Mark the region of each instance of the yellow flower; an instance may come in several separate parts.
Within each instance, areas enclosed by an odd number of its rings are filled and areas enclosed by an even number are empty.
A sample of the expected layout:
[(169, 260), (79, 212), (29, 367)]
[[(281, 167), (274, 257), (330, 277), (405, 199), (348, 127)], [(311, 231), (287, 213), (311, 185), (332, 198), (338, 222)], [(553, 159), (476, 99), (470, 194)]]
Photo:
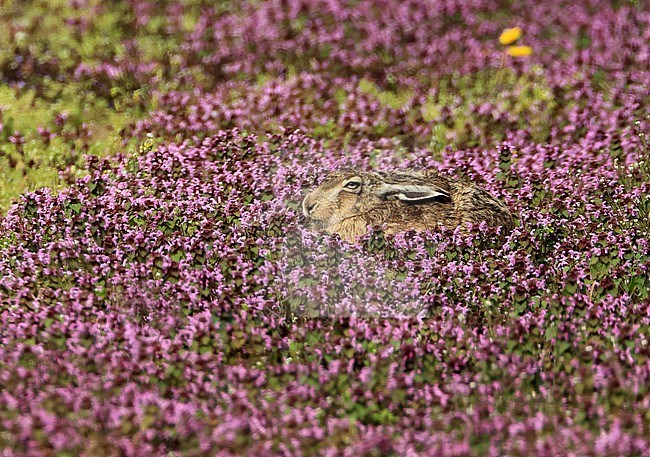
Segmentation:
[(516, 57), (522, 57), (531, 55), (533, 53), (533, 49), (529, 46), (509, 46), (506, 52), (511, 56)]
[(510, 44), (516, 41), (522, 34), (522, 29), (520, 27), (516, 27), (504, 29), (499, 38), (500, 43), (504, 45)]

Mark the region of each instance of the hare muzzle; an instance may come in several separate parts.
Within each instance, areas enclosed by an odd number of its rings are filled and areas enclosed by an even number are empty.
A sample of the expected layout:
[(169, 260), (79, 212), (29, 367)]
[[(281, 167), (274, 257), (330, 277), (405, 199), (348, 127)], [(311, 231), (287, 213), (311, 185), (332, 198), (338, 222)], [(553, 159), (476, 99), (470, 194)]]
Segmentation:
[(303, 214), (307, 217), (310, 218), (312, 212), (317, 205), (316, 201), (310, 198), (310, 194), (303, 200), (302, 205)]

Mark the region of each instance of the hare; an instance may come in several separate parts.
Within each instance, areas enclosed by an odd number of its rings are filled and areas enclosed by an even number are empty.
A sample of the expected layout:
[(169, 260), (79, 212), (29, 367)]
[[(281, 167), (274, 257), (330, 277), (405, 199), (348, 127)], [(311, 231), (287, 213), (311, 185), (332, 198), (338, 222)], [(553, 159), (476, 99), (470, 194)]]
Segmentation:
[(322, 229), (331, 234), (338, 234), (349, 242), (366, 233), (368, 225), (386, 225), (386, 234), (410, 230), (425, 231), (442, 226), (454, 228), (460, 225), (465, 232), (468, 222), (476, 224), (484, 221), (491, 226), (502, 226), (502, 233), (508, 233), (514, 226), (513, 218), (506, 205), (476, 185), (446, 177), (436, 172), (422, 173), (408, 170), (387, 172), (364, 172), (353, 170), (340, 170), (332, 173), (315, 189), (306, 195), (302, 203), (303, 214), (311, 221), (314, 228)]

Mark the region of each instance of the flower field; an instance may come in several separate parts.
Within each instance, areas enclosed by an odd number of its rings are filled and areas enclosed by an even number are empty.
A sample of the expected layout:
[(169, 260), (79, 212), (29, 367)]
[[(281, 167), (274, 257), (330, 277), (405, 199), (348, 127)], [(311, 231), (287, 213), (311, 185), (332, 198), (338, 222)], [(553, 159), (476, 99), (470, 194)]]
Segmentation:
[[(445, 456), (650, 456), (650, 71), (650, 10), (644, 0), (586, 0), (534, 2), (519, 0), (272, 0), (268, 1), (138, 0), (6, 0), (0, 7), (0, 456), (198, 456), (202, 455)], [(299, 202), (329, 171), (345, 167), (367, 170), (426, 169), (472, 180), (505, 202), (516, 217), (516, 229), (504, 240), (482, 224), (466, 237), (457, 230), (386, 235), (377, 226), (355, 243), (308, 230)]]

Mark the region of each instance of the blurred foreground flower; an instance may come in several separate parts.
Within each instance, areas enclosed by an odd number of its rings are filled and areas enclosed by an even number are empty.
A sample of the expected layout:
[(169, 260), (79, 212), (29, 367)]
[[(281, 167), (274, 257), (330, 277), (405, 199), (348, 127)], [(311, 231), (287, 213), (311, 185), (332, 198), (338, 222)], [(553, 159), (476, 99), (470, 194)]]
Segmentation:
[(499, 38), (500, 44), (507, 45), (512, 43), (519, 39), (522, 34), (522, 29), (519, 27), (510, 28), (504, 29)]
[(515, 57), (519, 57), (528, 56), (532, 54), (533, 53), (533, 49), (529, 46), (509, 46), (507, 50), (506, 51), (508, 55)]

